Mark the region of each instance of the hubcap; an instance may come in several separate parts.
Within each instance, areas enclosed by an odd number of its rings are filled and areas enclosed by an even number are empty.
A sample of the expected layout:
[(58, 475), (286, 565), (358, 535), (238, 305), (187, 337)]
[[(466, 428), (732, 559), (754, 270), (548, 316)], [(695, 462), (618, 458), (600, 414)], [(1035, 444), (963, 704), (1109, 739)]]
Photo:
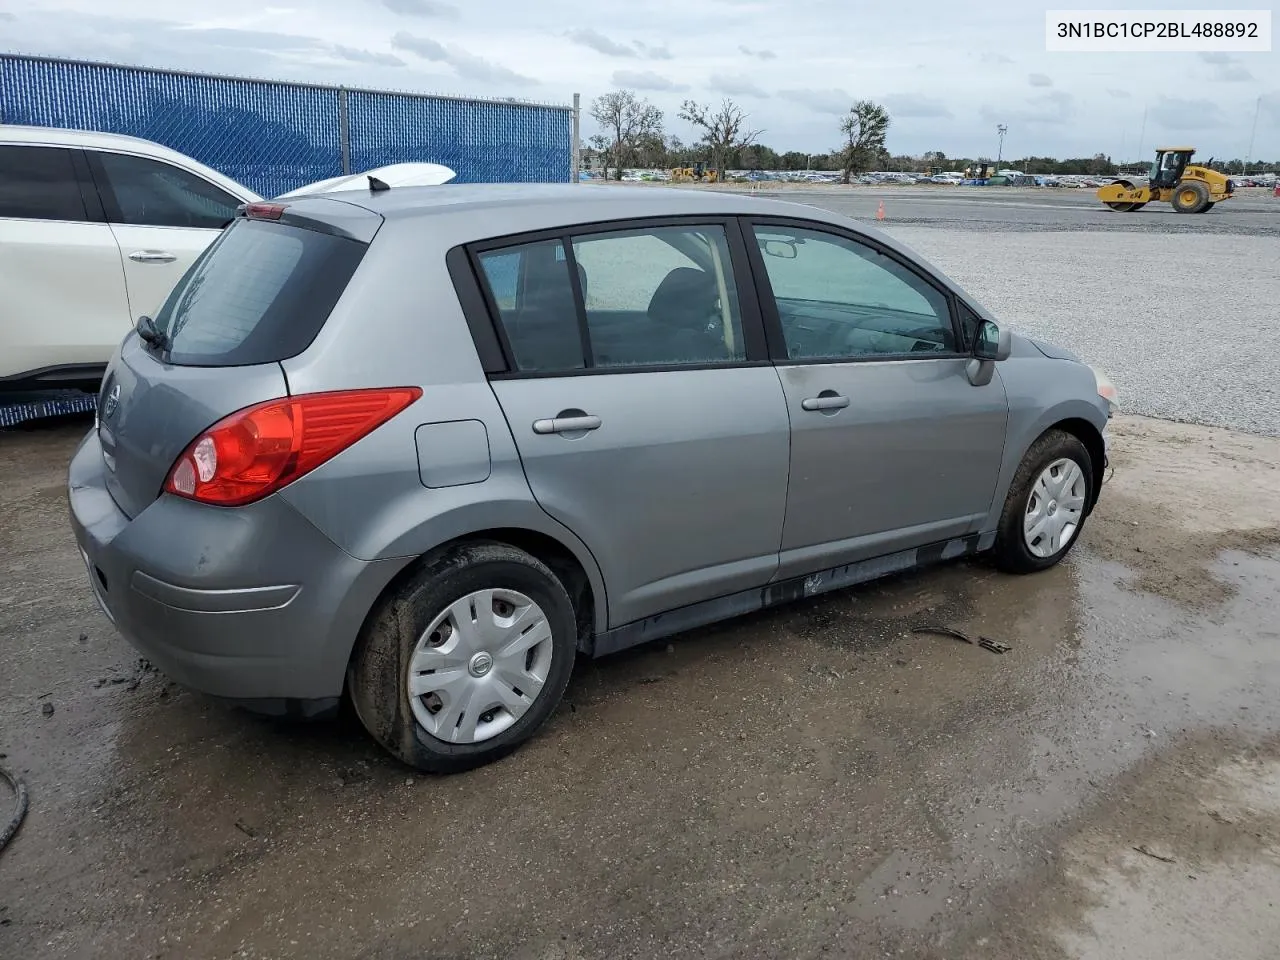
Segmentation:
[(531, 598), (510, 589), (486, 589), (466, 595), (441, 612), (421, 635), (410, 658), (407, 682), (409, 701), (416, 720), (428, 734), (446, 742), (462, 744), (477, 743), (498, 735), (518, 721), (530, 709), (546, 682), (553, 657), (552, 632), (545, 614)]
[(1029, 495), (1024, 518), (1024, 537), (1028, 550), (1038, 558), (1050, 558), (1065, 550), (1079, 529), (1085, 503), (1086, 485), (1083, 471), (1074, 460), (1063, 458), (1052, 463), (1039, 475)]

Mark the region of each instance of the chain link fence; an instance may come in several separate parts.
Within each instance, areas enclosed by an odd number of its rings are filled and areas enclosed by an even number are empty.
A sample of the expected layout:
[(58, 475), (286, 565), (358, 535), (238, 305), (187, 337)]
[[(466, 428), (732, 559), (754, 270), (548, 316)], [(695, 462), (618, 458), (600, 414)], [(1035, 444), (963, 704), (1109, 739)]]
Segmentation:
[(397, 162), (424, 161), (444, 164), (457, 172), (457, 182), (566, 182), (574, 178), (576, 107), (513, 101), (476, 100), (235, 78), (79, 61), (0, 54), (0, 123), (94, 130), (142, 137), (180, 151), (268, 197), (317, 180)]

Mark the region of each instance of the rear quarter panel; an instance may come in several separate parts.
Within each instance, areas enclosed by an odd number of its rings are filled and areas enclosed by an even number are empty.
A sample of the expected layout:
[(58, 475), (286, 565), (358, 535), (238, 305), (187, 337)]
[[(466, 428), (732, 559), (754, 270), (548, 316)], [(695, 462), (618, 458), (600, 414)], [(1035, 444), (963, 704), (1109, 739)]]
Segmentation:
[[(598, 629), (604, 629), (605, 591), (599, 568), (587, 547), (565, 527), (546, 514), (533, 498), (510, 429), (479, 361), (446, 265), (446, 251), (459, 242), (458, 234), (447, 229), (431, 229), (413, 218), (387, 220), (317, 339), (299, 356), (283, 363), (291, 394), (376, 386), (421, 385), (424, 395), (409, 409), (279, 493), (351, 555), (366, 560), (419, 556), (450, 540), (483, 530), (516, 528), (549, 535), (571, 551), (585, 570), (597, 598)], [(485, 480), (427, 489), (421, 475), (416, 435), (422, 425), (478, 420), (485, 425), (490, 466)], [(432, 218), (432, 227), (450, 218)], [(431, 458), (429, 445), (421, 456)]]

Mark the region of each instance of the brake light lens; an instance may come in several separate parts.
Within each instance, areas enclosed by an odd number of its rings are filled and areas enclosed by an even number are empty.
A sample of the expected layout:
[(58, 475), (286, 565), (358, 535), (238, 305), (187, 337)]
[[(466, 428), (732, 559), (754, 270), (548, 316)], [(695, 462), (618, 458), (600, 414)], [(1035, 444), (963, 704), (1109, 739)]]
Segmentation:
[(253, 202), (245, 205), (245, 215), (251, 219), (280, 220), (286, 208), (286, 205), (261, 202)]
[(241, 506), (266, 497), (334, 457), (409, 406), (423, 394), (418, 386), (316, 393), (278, 399), (247, 407), (221, 420), (197, 437), (174, 463), (162, 488), (167, 493), (208, 504), (223, 506)]

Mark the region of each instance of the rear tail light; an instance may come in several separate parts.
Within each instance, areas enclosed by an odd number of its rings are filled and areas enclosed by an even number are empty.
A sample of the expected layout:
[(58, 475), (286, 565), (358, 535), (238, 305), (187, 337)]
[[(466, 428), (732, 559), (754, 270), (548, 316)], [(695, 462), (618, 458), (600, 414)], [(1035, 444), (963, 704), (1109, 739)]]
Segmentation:
[(423, 392), (417, 386), (316, 393), (278, 399), (247, 407), (221, 420), (197, 437), (174, 463), (163, 486), (165, 492), (196, 501), (221, 506), (239, 506), (264, 498), (334, 457), (417, 400)]

